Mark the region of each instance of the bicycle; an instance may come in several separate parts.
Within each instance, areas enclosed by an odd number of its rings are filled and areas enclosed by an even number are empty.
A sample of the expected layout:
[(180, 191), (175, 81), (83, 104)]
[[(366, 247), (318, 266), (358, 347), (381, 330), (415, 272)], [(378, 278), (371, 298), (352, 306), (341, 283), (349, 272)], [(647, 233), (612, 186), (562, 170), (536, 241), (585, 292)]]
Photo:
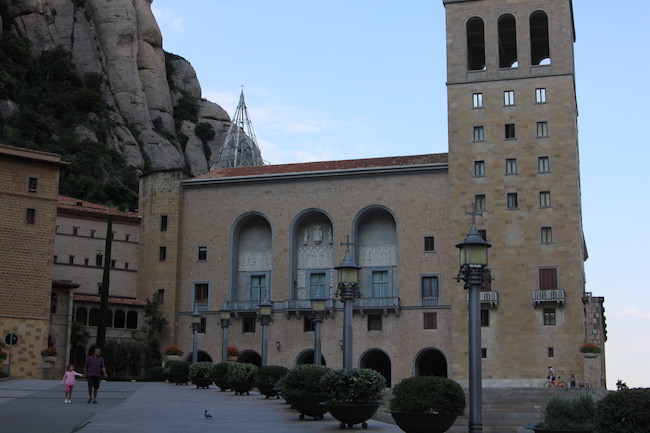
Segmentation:
[(560, 379), (559, 375), (558, 378), (553, 381), (548, 381), (544, 382), (543, 387), (548, 388), (567, 388), (568, 385), (566, 381), (560, 380)]

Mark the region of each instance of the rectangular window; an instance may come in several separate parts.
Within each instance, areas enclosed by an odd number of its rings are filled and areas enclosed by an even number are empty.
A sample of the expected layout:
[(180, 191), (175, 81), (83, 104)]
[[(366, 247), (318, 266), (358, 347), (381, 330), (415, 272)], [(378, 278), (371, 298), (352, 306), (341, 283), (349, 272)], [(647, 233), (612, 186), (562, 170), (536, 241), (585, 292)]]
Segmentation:
[(504, 91), (504, 106), (508, 106), (515, 105), (514, 92), (514, 90), (507, 90), (509, 91)]
[(557, 268), (540, 268), (539, 271), (539, 290), (557, 290), (558, 286), (557, 281)]
[(200, 322), (198, 330), (198, 333), (203, 334), (207, 333), (206, 332), (207, 325), (207, 321), (205, 317), (201, 317), (203, 318), (200, 318)]
[(36, 212), (36, 210), (34, 209), (28, 208), (26, 211), (26, 223), (29, 224), (35, 224)]
[(483, 229), (478, 229), (479, 233), (481, 236), (483, 240), (487, 241), (487, 230)]
[(435, 251), (435, 240), (434, 236), (425, 236), (424, 239), (424, 251), (427, 252), (431, 252)]
[(38, 179), (34, 177), (29, 177), (28, 184), (28, 191), (31, 192), (35, 192), (37, 191)]
[(256, 320), (255, 316), (244, 316), (242, 319), (242, 332), (245, 333), (255, 333)]
[(68, 263), (70, 264), (74, 264), (74, 262), (75, 256), (73, 255), (69, 255), (69, 259)]
[(115, 268), (116, 266), (116, 260), (111, 260), (111, 268)]
[(555, 308), (544, 308), (543, 313), (543, 318), (545, 327), (546, 326), (552, 326), (556, 325), (556, 313)]
[(542, 122), (537, 122), (537, 137), (548, 137), (548, 123), (545, 121), (540, 121)]
[(550, 191), (541, 191), (539, 195), (539, 199), (540, 207), (551, 207), (551, 198)]
[(96, 256), (96, 260), (95, 265), (99, 267), (103, 266), (103, 255), (100, 253), (99, 252)]
[(129, 262), (125, 262), (124, 265), (124, 269), (127, 270), (129, 269)]
[(166, 248), (165, 246), (161, 246), (159, 249), (159, 261), (166, 261)]
[(205, 246), (199, 246), (198, 249), (198, 261), (207, 261), (207, 247)]
[(505, 124), (505, 139), (514, 139), (516, 138), (515, 131), (515, 124)]
[(535, 102), (539, 104), (541, 103), (545, 103), (547, 102), (546, 93), (546, 88), (537, 88), (535, 91)]
[(268, 292), (267, 279), (265, 274), (259, 274), (255, 275), (250, 275), (250, 300), (259, 301), (266, 299)]
[(92, 229), (90, 231), (90, 237), (95, 237), (96, 230)]
[(89, 258), (84, 258), (84, 265), (87, 266), (89, 265)]
[(554, 358), (554, 347), (548, 347), (547, 350), (547, 354), (548, 358)]
[(303, 324), (303, 331), (306, 332), (314, 332), (315, 328), (313, 318), (309, 317), (304, 317)]
[(487, 357), (487, 348), (481, 348), (481, 355), (482, 359), (486, 359)]
[(473, 129), (473, 141), (484, 141), (485, 137), (484, 136), (484, 127), (482, 126), (474, 126)]
[(367, 319), (367, 327), (368, 331), (381, 331), (382, 329), (382, 315), (380, 314), (368, 314)]
[(73, 227), (73, 235), (77, 236), (79, 231), (79, 227)]
[(484, 195), (475, 195), (475, 203), (474, 201), (475, 206), (475, 210), (482, 211), (482, 210), (486, 210), (486, 196)]
[(429, 312), (427, 313), (423, 313), (423, 329), (437, 329), (437, 313), (433, 312)]
[(207, 309), (209, 302), (209, 283), (194, 283), (194, 296), (193, 309), (203, 311)]
[(489, 310), (487, 309), (481, 309), (480, 311), (480, 315), (481, 327), (489, 327)]
[(156, 301), (160, 304), (164, 304), (164, 300), (165, 290), (163, 289), (158, 289), (156, 295), (155, 296)]
[(385, 297), (389, 296), (389, 272), (386, 270), (379, 271), (371, 271), (371, 297)]
[(125, 234), (125, 241), (128, 242), (129, 242), (130, 238), (130, 234), (126, 233), (128, 234)]
[(168, 216), (166, 215), (161, 215), (160, 224), (160, 231), (167, 231), (168, 223)]
[(439, 285), (438, 276), (421, 276), (421, 288), (422, 298), (439, 298)]
[(541, 157), (538, 157), (538, 172), (541, 173), (546, 173), (550, 172), (550, 166), (549, 157), (545, 156)]
[(54, 255), (53, 260), (54, 263), (57, 263), (58, 261), (58, 256), (56, 255)]
[(481, 160), (479, 161), (474, 161), (474, 176), (480, 177), (481, 176), (485, 176), (485, 161)]
[(510, 209), (517, 209), (518, 207), (518, 197), (517, 193), (507, 193), (507, 208)]
[(327, 276), (326, 272), (309, 272), (309, 297), (314, 298), (317, 294), (322, 297), (326, 297), (328, 292), (327, 287)]
[(551, 243), (553, 242), (552, 235), (552, 228), (550, 227), (541, 227), (541, 243)]
[(516, 174), (517, 172), (517, 160), (513, 158), (509, 159), (506, 159), (506, 174), (510, 175), (511, 174)]
[(472, 96), (472, 108), (483, 108), (483, 94), (481, 93), (473, 93)]

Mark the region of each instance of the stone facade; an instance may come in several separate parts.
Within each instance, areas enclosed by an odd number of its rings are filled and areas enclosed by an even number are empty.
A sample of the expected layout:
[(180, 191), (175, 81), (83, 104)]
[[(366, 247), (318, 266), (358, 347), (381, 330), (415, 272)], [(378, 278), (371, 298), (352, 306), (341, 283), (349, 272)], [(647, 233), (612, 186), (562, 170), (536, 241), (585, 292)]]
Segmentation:
[(60, 168), (65, 165), (58, 155), (0, 145), (0, 237), (0, 273), (2, 280), (0, 287), (0, 331), (3, 341), (6, 334), (13, 333), (18, 336), (18, 342), (12, 349), (11, 372), (13, 376), (29, 378), (43, 377), (43, 372), (38, 370), (44, 366), (39, 352), (47, 347), (50, 322), (52, 258), (53, 254), (56, 207)]

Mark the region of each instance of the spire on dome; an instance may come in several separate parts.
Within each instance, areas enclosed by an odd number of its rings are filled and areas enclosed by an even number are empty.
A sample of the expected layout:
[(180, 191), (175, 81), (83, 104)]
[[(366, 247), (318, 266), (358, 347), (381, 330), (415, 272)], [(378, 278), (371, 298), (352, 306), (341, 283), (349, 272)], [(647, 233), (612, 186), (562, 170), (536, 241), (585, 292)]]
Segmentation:
[(265, 165), (261, 155), (251, 121), (246, 106), (242, 87), (239, 103), (232, 121), (222, 148), (217, 159), (211, 164), (210, 169), (239, 167), (244, 166), (256, 166)]

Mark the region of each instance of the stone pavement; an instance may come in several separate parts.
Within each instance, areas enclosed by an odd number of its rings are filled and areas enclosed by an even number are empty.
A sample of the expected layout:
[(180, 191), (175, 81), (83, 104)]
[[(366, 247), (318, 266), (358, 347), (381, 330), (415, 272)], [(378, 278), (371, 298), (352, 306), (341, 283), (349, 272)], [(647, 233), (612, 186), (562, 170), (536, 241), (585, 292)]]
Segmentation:
[[(147, 382), (102, 382), (98, 397), (98, 404), (87, 404), (87, 387), (85, 381), (78, 381), (73, 393), (72, 404), (64, 404), (64, 393), (59, 381), (14, 380), (0, 381), (0, 430), (4, 433), (42, 432), (53, 433), (85, 433), (212, 432), (243, 431), (253, 433), (332, 432), (340, 431), (339, 423), (327, 413), (322, 421), (315, 421), (310, 418), (301, 421), (296, 411), (291, 409), (282, 399), (265, 399), (257, 393), (237, 397), (233, 392), (219, 392), (217, 386), (204, 390), (191, 386), (177, 386), (166, 383)], [(370, 419), (367, 431), (380, 433), (401, 432), (398, 426)], [(203, 415), (205, 409), (213, 415), (213, 419), (206, 420)], [(363, 431), (360, 425), (355, 425), (354, 430)], [(385, 411), (387, 407), (383, 406), (378, 410)]]

